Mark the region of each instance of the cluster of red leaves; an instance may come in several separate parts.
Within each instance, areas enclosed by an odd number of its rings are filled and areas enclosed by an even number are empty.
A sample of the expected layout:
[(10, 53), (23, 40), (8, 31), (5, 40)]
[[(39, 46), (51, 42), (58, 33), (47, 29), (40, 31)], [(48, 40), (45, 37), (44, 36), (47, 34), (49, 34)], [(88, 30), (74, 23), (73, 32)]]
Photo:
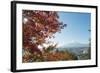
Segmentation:
[(37, 46), (42, 44), (46, 42), (46, 38), (51, 38), (53, 35), (54, 34), (57, 32), (60, 32), (62, 28), (63, 29), (66, 25), (67, 24), (64, 24), (58, 20), (59, 18), (58, 14), (56, 13), (58, 12), (52, 11), (45, 11), (31, 10), (23, 10), (22, 13), (23, 24), (22, 22), (23, 26), (23, 48), (26, 49), (32, 49), (30, 50), (34, 52), (35, 51), (36, 51), (40, 53), (40, 52)]

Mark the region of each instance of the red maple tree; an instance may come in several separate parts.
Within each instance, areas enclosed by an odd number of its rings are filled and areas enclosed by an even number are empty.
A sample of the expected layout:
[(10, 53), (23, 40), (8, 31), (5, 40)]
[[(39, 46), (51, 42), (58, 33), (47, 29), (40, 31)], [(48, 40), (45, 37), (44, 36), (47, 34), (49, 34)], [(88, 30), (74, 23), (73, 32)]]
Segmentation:
[(22, 19), (23, 23), (22, 21), (23, 27), (23, 49), (28, 49), (32, 52), (36, 52), (41, 53), (41, 52), (38, 47), (38, 45), (40, 45), (44, 43), (46, 43), (46, 38), (52, 38), (56, 32), (60, 32), (62, 28), (63, 29), (66, 25), (66, 24), (61, 23), (63, 22), (59, 22), (59, 17), (56, 11), (45, 11), (31, 10), (23, 10), (22, 13)]

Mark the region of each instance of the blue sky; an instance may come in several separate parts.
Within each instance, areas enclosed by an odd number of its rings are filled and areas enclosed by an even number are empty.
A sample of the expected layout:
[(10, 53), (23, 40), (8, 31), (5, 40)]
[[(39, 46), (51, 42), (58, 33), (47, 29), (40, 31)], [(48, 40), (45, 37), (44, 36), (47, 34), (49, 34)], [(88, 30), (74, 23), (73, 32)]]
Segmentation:
[(57, 42), (60, 46), (75, 42), (76, 43), (86, 43), (84, 44), (88, 43), (88, 42), (90, 35), (89, 31), (87, 30), (91, 27), (89, 26), (91, 23), (90, 19), (91, 21), (91, 14), (89, 13), (84, 13), (70, 12), (58, 12), (59, 18), (60, 16), (59, 20), (65, 24), (67, 24), (67, 28), (66, 26), (65, 28), (61, 30), (61, 33), (57, 33), (55, 34), (55, 38), (50, 40), (53, 40), (51, 41)]

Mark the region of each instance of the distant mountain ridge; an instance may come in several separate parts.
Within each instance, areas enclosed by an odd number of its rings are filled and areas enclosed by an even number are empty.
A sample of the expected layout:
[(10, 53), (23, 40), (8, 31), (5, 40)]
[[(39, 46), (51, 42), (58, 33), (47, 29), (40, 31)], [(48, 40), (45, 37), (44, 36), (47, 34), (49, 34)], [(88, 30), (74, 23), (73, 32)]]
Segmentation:
[(88, 58), (89, 51), (90, 47), (89, 49), (89, 44), (75, 43), (69, 43), (69, 44), (61, 46), (58, 48), (56, 48), (60, 51), (68, 51), (74, 54), (79, 58), (77, 59), (84, 59)]
[(88, 52), (89, 46), (89, 44), (76, 43), (70, 43), (66, 45), (64, 45), (58, 48), (58, 50), (62, 51), (66, 51), (66, 50), (71, 52), (77, 55), (77, 56), (84, 53), (85, 51), (85, 53)]

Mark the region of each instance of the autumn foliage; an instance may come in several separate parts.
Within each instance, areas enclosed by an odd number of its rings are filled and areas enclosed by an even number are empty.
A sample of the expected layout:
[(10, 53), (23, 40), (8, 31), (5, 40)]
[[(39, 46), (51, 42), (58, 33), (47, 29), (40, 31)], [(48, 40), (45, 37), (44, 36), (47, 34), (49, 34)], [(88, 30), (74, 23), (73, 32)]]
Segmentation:
[(37, 45), (42, 45), (40, 44), (46, 43), (46, 38), (50, 38), (54, 36), (52, 35), (56, 33), (56, 32), (60, 32), (62, 28), (65, 28), (63, 27), (67, 25), (65, 24), (64, 24), (58, 20), (59, 16), (58, 16), (57, 12), (53, 11), (37, 11), (27, 10), (23, 10), (23, 37), (24, 35), (23, 40), (23, 48), (30, 48), (34, 47), (32, 48), (37, 48)]
[[(62, 30), (65, 26), (66, 28), (66, 24), (64, 24), (61, 22), (59, 22), (59, 17), (57, 12), (55, 11), (46, 11), (30, 10), (23, 10), (22, 13), (22, 19), (23, 23), (22, 21), (23, 27), (23, 48), (24, 52), (23, 57), (23, 62), (38, 61), (44, 61), (44, 54), (46, 54), (46, 52), (44, 53), (41, 52), (38, 46), (39, 45), (43, 46), (43, 43), (49, 43), (51, 42), (46, 39), (54, 38), (54, 34), (57, 32), (61, 32), (61, 28)], [(51, 54), (51, 56), (49, 53), (49, 56), (50, 58), (54, 56), (55, 56), (59, 57), (60, 55), (63, 56), (62, 54), (56, 53), (55, 54)]]

